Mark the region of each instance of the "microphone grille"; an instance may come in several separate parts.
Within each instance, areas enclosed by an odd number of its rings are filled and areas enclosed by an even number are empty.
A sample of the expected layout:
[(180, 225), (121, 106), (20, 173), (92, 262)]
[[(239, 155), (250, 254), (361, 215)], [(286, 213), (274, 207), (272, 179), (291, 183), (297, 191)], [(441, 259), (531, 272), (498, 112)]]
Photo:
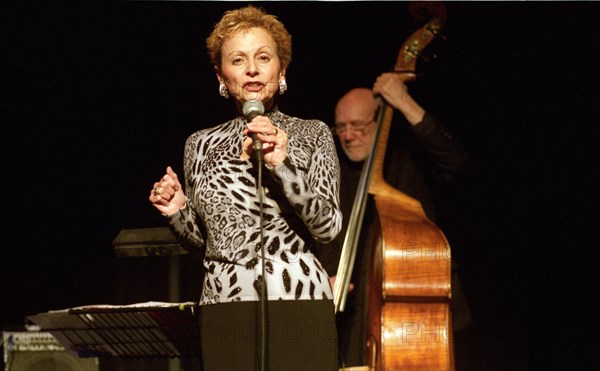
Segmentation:
[(243, 113), (245, 117), (247, 117), (251, 114), (258, 115), (262, 115), (264, 112), (264, 107), (263, 103), (259, 100), (247, 100), (243, 105)]

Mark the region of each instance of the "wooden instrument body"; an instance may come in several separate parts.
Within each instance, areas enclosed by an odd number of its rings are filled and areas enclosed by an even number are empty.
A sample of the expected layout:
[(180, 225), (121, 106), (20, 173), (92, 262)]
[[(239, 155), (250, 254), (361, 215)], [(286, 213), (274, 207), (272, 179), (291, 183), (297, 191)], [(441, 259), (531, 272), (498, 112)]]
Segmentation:
[(454, 370), (454, 365), (451, 317), (449, 302), (450, 298), (450, 248), (442, 232), (422, 214), (411, 212), (392, 200), (376, 196), (375, 201), (377, 206), (378, 216), (372, 249), (367, 292), (367, 338), (366, 351), (369, 370)]

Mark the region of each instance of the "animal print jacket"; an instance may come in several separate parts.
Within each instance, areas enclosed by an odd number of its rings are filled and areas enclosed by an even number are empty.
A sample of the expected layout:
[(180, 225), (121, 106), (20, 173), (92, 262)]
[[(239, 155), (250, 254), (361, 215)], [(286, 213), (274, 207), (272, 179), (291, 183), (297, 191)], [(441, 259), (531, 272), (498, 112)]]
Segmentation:
[[(257, 189), (257, 168), (255, 162), (241, 159), (245, 120), (240, 116), (229, 122), (193, 133), (186, 141), (184, 160), (186, 195), (186, 207), (169, 217), (170, 226), (185, 248), (205, 248), (204, 264), (206, 269), (200, 305), (237, 301), (259, 301), (262, 271), (259, 221), (260, 207)], [(266, 254), (267, 295), (269, 300), (332, 299), (332, 293), (326, 272), (314, 254), (317, 244), (332, 241), (340, 231), (342, 219), (339, 203), (339, 164), (332, 136), (328, 127), (322, 121), (294, 118), (275, 110), (267, 114), (271, 121), (288, 135), (288, 159), (270, 171), (263, 166), (262, 184), (264, 191), (263, 218), (264, 222), (263, 237)]]

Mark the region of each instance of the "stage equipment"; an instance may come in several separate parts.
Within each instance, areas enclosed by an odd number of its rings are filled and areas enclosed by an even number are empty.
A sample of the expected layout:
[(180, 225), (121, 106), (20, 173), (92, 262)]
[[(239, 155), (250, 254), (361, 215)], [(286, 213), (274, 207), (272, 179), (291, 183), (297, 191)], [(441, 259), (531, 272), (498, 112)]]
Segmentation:
[(97, 357), (93, 357), (81, 358), (66, 349), (59, 342), (51, 333), (39, 331), (28, 331), (24, 332), (3, 332), (4, 364), (4, 371), (99, 371), (99, 361)]

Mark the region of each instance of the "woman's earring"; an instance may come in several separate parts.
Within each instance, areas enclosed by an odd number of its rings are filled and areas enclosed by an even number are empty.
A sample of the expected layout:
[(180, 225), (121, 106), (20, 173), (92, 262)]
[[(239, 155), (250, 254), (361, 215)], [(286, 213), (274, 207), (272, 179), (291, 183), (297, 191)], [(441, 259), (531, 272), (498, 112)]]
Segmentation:
[(229, 98), (229, 93), (226, 85), (225, 84), (221, 82), (219, 86), (219, 94), (225, 98)]
[(282, 95), (286, 91), (288, 87), (287, 86), (286, 80), (282, 78), (282, 79), (279, 80), (279, 94)]

